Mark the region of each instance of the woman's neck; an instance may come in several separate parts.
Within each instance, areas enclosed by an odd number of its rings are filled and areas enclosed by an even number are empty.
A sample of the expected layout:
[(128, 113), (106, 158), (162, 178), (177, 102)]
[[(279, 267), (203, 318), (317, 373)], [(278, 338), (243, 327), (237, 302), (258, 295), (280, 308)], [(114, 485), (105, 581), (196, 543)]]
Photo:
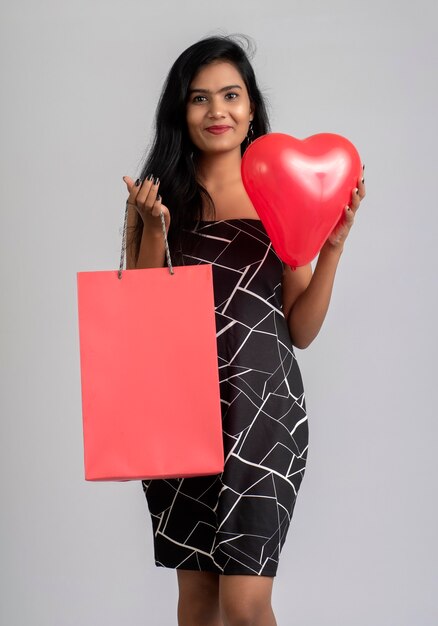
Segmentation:
[(197, 177), (200, 183), (211, 193), (219, 192), (230, 185), (235, 183), (241, 181), (241, 156), (240, 146), (235, 150), (229, 152), (209, 154), (203, 153), (198, 156), (197, 165)]

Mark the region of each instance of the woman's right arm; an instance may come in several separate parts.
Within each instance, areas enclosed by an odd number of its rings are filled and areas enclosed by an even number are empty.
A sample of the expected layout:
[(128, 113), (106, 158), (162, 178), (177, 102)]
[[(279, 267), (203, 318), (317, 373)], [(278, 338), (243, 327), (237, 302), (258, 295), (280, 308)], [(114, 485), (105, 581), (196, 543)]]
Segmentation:
[(137, 219), (141, 219), (135, 207), (129, 206), (128, 211), (127, 232), (128, 234), (126, 252), (126, 269), (137, 269), (163, 267), (165, 256), (165, 251), (163, 235), (160, 218), (158, 216), (159, 224), (159, 229), (147, 229), (144, 225), (138, 257), (139, 258), (135, 259), (135, 253), (131, 235), (135, 226)]
[[(160, 267), (164, 267), (165, 250), (160, 214), (161, 210), (164, 215), (167, 233), (170, 225), (170, 215), (168, 209), (162, 204), (161, 199), (157, 194), (159, 185), (159, 181), (150, 180), (146, 179), (142, 184), (136, 185), (130, 177), (124, 176), (124, 180), (129, 190), (128, 206), (127, 229), (126, 269), (138, 269)], [(132, 242), (132, 233), (138, 220), (143, 220), (143, 226), (141, 242), (138, 257), (135, 258), (134, 246)]]

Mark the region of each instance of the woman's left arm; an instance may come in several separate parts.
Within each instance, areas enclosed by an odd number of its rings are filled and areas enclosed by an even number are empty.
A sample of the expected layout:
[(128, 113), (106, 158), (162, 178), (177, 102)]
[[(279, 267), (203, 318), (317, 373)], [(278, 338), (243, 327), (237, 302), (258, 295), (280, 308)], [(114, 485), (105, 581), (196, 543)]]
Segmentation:
[(310, 264), (294, 271), (287, 265), (283, 277), (283, 311), (288, 324), (290, 336), (294, 345), (301, 349), (308, 347), (318, 334), (326, 315), (330, 301), (337, 266), (343, 250), (344, 243), (354, 222), (354, 218), (361, 201), (365, 196), (364, 178), (358, 181), (358, 188), (353, 190), (351, 204), (344, 209), (344, 220), (335, 228), (327, 239), (320, 251), (315, 269), (312, 276)]

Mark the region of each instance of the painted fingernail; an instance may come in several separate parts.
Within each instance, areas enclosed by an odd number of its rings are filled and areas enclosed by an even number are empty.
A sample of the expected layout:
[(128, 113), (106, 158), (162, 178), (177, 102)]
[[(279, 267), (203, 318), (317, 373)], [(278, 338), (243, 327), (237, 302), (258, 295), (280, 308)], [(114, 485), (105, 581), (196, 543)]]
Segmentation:
[(157, 202), (161, 202), (162, 198), (161, 199), (161, 195), (158, 195), (156, 199)]
[(134, 184), (135, 184), (136, 187), (140, 186), (140, 180), (141, 179), (137, 178)]
[(355, 188), (355, 194), (358, 195), (359, 193), (358, 188)]
[(347, 211), (350, 211), (350, 207), (347, 205), (346, 207)]
[(152, 173), (148, 175), (147, 180), (149, 181), (153, 180), (153, 175)]
[(362, 168), (364, 172), (365, 166), (365, 165), (364, 163), (362, 167)]
[(153, 184), (156, 185), (159, 183), (159, 179), (157, 176), (154, 180)]

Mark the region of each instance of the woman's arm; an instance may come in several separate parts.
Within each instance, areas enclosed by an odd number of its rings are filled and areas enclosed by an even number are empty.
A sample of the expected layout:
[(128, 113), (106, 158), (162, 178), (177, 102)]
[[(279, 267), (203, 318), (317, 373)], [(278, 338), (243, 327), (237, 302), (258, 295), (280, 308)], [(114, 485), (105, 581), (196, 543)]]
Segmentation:
[[(321, 250), (312, 276), (311, 264), (292, 271), (290, 267), (286, 266), (283, 278), (283, 311), (288, 324), (289, 331), (293, 345), (304, 350), (317, 336), (325, 318), (330, 301), (337, 265), (343, 249), (332, 248), (324, 246)], [(300, 269), (300, 275), (295, 276)]]
[(339, 260), (343, 251), (344, 243), (353, 224), (355, 215), (361, 201), (366, 196), (363, 176), (358, 182), (358, 187), (353, 190), (351, 203), (344, 208), (344, 219), (340, 221), (327, 239), (320, 251), (313, 275), (310, 263), (293, 271), (287, 265), (283, 275), (283, 311), (288, 324), (289, 331), (293, 345), (301, 349), (308, 347), (318, 334), (324, 321), (330, 301), (336, 272)]
[(148, 268), (163, 267), (165, 256), (165, 249), (162, 228), (147, 229), (143, 227), (141, 242), (138, 257), (135, 258), (133, 243), (131, 241), (131, 233), (135, 227), (136, 220), (141, 219), (135, 207), (129, 206), (128, 209), (127, 232), (126, 263), (126, 269), (141, 269)]

